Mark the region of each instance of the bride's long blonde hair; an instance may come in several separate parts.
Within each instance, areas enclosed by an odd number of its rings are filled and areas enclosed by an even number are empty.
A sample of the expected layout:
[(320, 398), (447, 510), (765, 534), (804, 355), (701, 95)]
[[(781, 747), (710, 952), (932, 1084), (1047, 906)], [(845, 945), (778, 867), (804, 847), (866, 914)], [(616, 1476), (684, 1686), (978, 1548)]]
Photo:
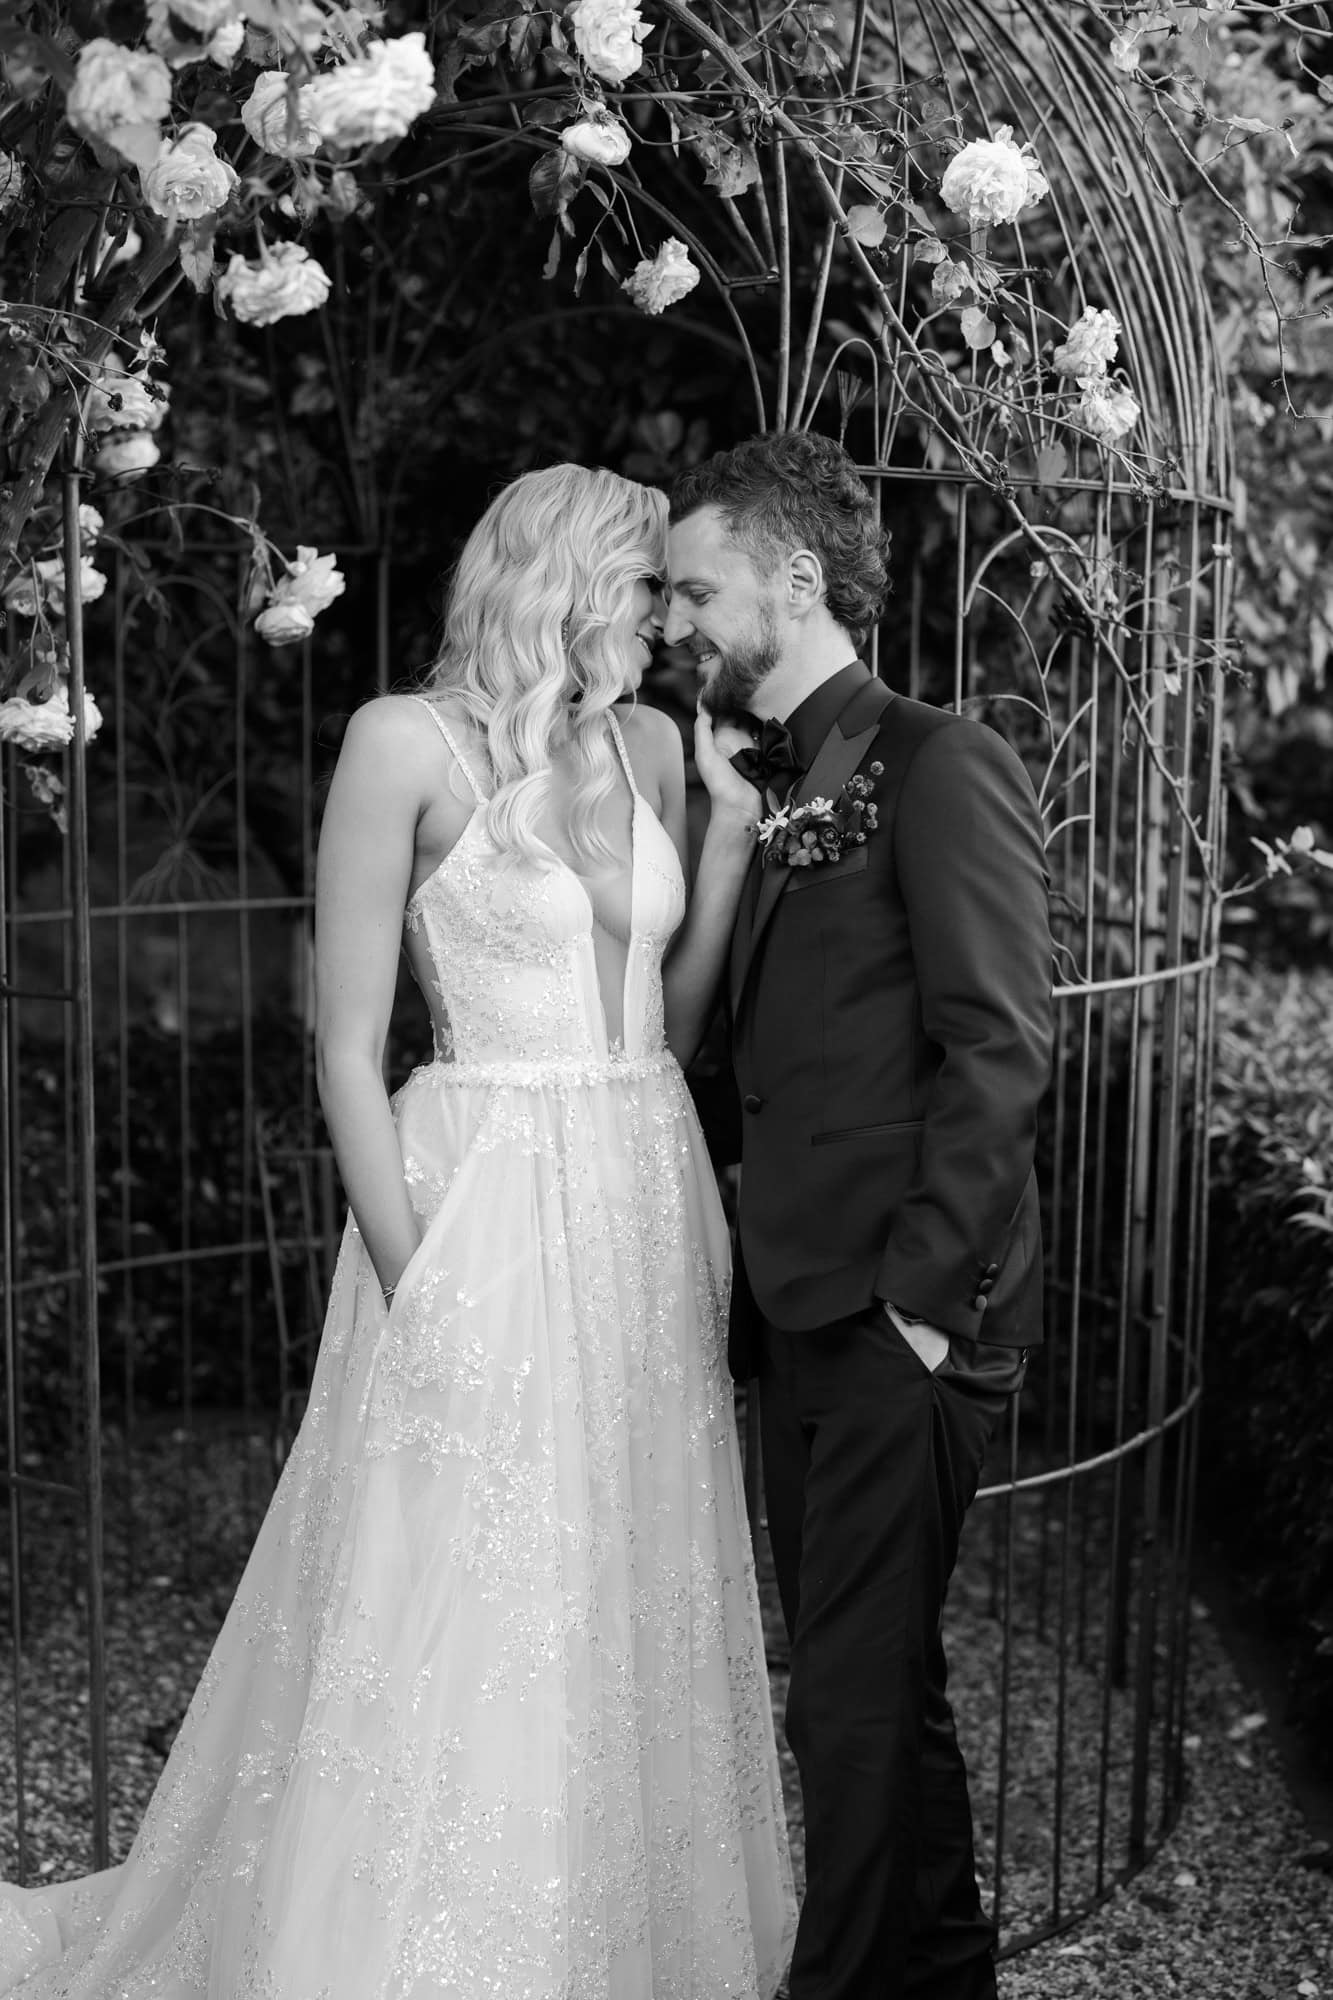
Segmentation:
[(485, 732), (495, 788), (484, 810), (486, 832), (498, 850), (540, 862), (550, 858), (534, 827), (549, 790), (553, 748), (572, 739), (576, 771), (569, 831), (572, 848), (582, 859), (615, 859), (595, 828), (597, 807), (615, 785), (617, 765), (603, 716), (623, 694), (627, 663), (622, 650), (635, 583), (662, 575), (666, 559), (667, 502), (661, 493), (607, 471), (566, 464), (522, 474), (492, 502), (466, 541), (448, 592), (441, 649), (426, 686), (432, 691), (451, 693)]

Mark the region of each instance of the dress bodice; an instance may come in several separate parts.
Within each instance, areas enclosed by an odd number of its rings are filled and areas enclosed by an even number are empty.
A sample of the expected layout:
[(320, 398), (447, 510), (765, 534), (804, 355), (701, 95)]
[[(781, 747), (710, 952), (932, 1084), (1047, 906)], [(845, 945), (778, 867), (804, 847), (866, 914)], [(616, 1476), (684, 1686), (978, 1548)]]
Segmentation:
[(628, 858), (630, 933), (624, 960), (623, 1036), (610, 1038), (599, 974), (592, 901), (582, 880), (561, 858), (531, 863), (498, 851), (486, 835), (482, 795), (471, 767), (434, 704), (426, 703), (477, 803), (456, 844), (408, 901), (406, 927), (423, 938), (436, 1019), (437, 1060), (472, 1065), (557, 1062), (599, 1062), (655, 1056), (665, 1049), (660, 963), (684, 914), (686, 893), (676, 846), (637, 787), (617, 718), (607, 719), (632, 795), (631, 852)]

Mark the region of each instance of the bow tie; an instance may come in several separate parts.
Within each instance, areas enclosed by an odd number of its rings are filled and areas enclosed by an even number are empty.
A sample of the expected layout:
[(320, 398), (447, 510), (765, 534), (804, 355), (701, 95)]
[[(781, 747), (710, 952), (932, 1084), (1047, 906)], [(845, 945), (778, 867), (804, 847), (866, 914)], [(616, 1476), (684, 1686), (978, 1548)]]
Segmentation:
[(804, 768), (790, 731), (776, 719), (770, 718), (761, 723), (755, 744), (732, 755), (730, 762), (741, 776), (762, 791), (784, 792)]

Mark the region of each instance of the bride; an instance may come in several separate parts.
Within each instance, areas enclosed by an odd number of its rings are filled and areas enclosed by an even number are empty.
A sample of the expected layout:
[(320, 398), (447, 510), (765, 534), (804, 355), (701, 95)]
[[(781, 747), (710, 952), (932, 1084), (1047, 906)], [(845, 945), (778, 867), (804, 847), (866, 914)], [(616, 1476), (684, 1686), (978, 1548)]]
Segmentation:
[[(751, 848), (756, 801), (701, 715), (694, 749), (712, 809), (687, 916), (683, 761), (674, 724), (630, 701), (657, 637), (667, 509), (661, 495), (605, 472), (565, 465), (522, 476), (494, 501), (468, 541), (452, 586), (441, 658), (421, 694), (373, 700), (350, 721), (322, 826), (316, 893), (320, 1094), (351, 1207), (306, 1416), (230, 1611), (129, 1856), (118, 1868), (49, 1889), (0, 1889), (0, 1995), (24, 2000), (769, 2000), (784, 1970), (795, 1922), (783, 1814), (723, 1340), (729, 1257), (721, 1207), (681, 1073), (705, 1026)], [(380, 1067), (401, 947), (431, 1016), (435, 1053), (389, 1102)]]

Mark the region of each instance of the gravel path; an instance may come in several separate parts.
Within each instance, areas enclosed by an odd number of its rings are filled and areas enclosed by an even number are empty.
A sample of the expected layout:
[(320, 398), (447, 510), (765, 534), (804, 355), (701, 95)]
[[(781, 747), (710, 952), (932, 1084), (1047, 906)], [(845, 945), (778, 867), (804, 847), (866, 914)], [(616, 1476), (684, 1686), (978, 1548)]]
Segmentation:
[[(1007, 1960), (1001, 1975), (1001, 2000), (1184, 1995), (1210, 2000), (1333, 2000), (1333, 1853), (1313, 1840), (1288, 1796), (1262, 1711), (1242, 1683), (1202, 1605), (1191, 1608), (1188, 1797), (1176, 1827), (1147, 1866), (1066, 1931)], [(132, 1482), (110, 1452), (107, 1565), (112, 1855), (126, 1850), (238, 1576), (269, 1481), (265, 1440), (233, 1430), (186, 1439), (166, 1433), (138, 1446)], [(29, 1879), (57, 1879), (90, 1866), (83, 1623), (67, 1525), (58, 1504), (39, 1496), (25, 1503), (26, 1659), (21, 1688)], [(1050, 1522), (1020, 1521), (1018, 1583), (1010, 1665), (1011, 1731), (1005, 1832), (1004, 1927), (1008, 1940), (1051, 1921), (1055, 1755), (1052, 1639), (1025, 1604), (1024, 1580)], [(1066, 1661), (1062, 1909), (1088, 1902), (1095, 1893), (1100, 1733), (1108, 1718), (1113, 1748), (1106, 1785), (1105, 1866), (1109, 1881), (1123, 1850), (1127, 1712), (1076, 1659)], [(1002, 1652), (1000, 1627), (992, 1612), (985, 1534), (977, 1522), (951, 1597), (948, 1625), (960, 1732), (972, 1769), (983, 1880), (993, 1866), (998, 1739), (993, 1723)], [(785, 1695), (784, 1644), (770, 1580), (763, 1579), (778, 1718)], [(798, 1878), (802, 1867), (799, 1789), (784, 1745), (783, 1761)], [(7, 1728), (0, 1744), (0, 1802), (15, 1798), (14, 1744)], [(0, 1830), (0, 1876), (18, 1872), (14, 1822), (8, 1811)], [(188, 1488), (193, 1580), (182, 1577), (184, 1501)], [(13, 1701), (12, 1661), (0, 1664), (0, 1717)]]

